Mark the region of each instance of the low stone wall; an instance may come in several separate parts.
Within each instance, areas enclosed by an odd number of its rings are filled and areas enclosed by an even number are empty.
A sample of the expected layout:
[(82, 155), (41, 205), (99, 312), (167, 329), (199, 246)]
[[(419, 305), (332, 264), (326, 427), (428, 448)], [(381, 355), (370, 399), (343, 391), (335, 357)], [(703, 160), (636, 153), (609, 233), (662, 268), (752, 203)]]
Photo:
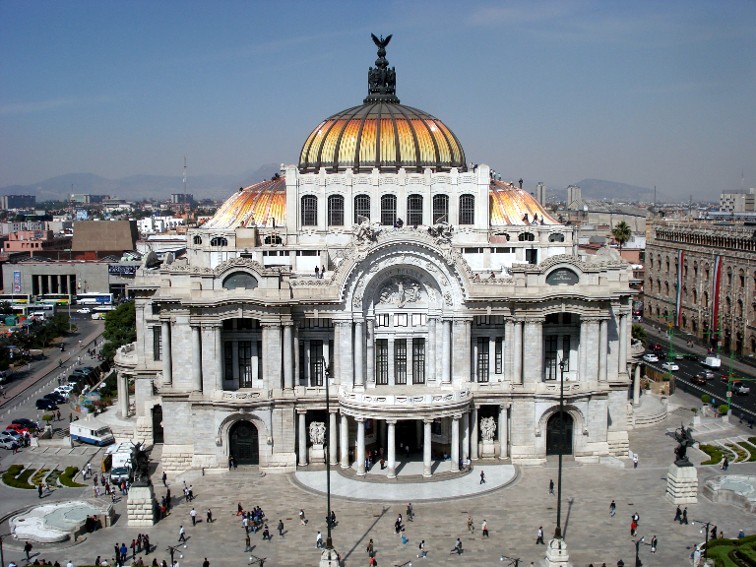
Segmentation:
[(724, 475), (707, 480), (703, 488), (703, 496), (716, 503), (726, 503), (742, 509), (753, 514), (756, 513), (756, 476), (742, 475)]

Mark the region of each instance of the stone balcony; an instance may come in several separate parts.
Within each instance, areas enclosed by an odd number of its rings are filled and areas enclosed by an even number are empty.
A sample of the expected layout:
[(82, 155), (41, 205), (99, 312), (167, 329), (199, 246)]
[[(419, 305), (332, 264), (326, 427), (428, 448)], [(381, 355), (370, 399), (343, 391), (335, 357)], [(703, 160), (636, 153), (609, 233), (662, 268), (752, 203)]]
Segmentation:
[(136, 343), (132, 343), (119, 347), (116, 351), (114, 358), (115, 366), (125, 370), (133, 370), (137, 367), (138, 361), (138, 356), (136, 347)]

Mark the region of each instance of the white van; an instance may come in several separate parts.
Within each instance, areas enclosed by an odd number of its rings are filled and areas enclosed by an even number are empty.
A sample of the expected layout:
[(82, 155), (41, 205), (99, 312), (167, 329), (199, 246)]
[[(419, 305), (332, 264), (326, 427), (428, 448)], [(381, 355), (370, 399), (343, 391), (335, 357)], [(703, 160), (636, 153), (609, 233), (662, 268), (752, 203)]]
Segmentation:
[(72, 441), (75, 440), (85, 443), (101, 446), (109, 445), (116, 441), (109, 427), (101, 425), (89, 420), (79, 420), (70, 424), (70, 437)]

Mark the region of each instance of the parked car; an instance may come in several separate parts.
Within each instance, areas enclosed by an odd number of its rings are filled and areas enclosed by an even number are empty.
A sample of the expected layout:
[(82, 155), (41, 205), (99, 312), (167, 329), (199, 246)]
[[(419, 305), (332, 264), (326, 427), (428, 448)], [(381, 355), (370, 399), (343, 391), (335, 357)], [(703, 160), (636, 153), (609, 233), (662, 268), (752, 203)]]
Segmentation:
[(4, 437), (9, 437), (13, 439), (21, 446), (25, 446), (26, 442), (25, 437), (19, 432), (12, 429), (7, 429), (0, 434)]
[(16, 441), (12, 439), (7, 437), (2, 437), (4, 438), (0, 438), (0, 448), (11, 450), (18, 449), (19, 445)]
[(667, 361), (662, 363), (661, 367), (665, 370), (673, 372), (679, 370), (679, 366), (674, 362), (670, 361)]
[(654, 363), (659, 362), (659, 359), (656, 354), (652, 353), (647, 353), (642, 356), (643, 360), (650, 363)]
[(12, 424), (21, 425), (19, 426), (24, 427), (30, 430), (37, 430), (36, 422), (33, 421), (27, 418), (18, 418), (13, 420), (12, 419)]
[(56, 392), (51, 392), (51, 393), (44, 395), (43, 398), (46, 399), (50, 400), (56, 403), (57, 404), (62, 404), (66, 403), (67, 399), (63, 395)]
[(58, 408), (57, 404), (53, 401), (48, 399), (43, 398), (36, 400), (35, 404), (36, 408), (42, 410), (57, 410)]
[(87, 366), (83, 367), (77, 368), (72, 371), (72, 375), (90, 376), (96, 372), (96, 369), (92, 367)]
[(17, 431), (19, 434), (23, 434), (29, 432), (30, 428), (20, 424), (14, 423), (13, 422), (7, 426), (6, 427), (6, 431), (11, 430)]

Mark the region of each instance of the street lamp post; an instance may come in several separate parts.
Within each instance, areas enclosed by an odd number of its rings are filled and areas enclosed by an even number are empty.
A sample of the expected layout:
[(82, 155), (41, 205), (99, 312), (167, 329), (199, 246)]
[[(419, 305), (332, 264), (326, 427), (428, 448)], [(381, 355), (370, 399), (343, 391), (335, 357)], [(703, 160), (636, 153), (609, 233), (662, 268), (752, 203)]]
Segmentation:
[(690, 525), (695, 525), (697, 521), (701, 525), (702, 525), (705, 532), (705, 542), (703, 552), (704, 565), (706, 563), (709, 535), (710, 528), (711, 522), (706, 520), (706, 522), (698, 520), (693, 520)]
[(330, 461), (330, 439), (331, 435), (330, 426), (330, 400), (329, 391), (330, 369), (324, 357), (323, 360), (326, 394), (326, 417), (329, 421), (326, 430), (325, 442), (326, 446), (325, 450), (326, 458), (327, 514), (327, 528), (326, 549), (333, 549), (332, 538), (331, 505)]
[(642, 562), (639, 556), (639, 552), (640, 544), (644, 542), (645, 537), (641, 537), (635, 541), (635, 547), (636, 551), (635, 556), (635, 567), (642, 567)]
[(560, 360), (559, 364), (560, 370), (560, 386), (559, 409), (559, 433), (558, 462), (557, 504), (557, 514), (556, 527), (554, 537), (556, 539), (562, 539), (561, 520), (561, 505), (562, 483), (563, 455), (563, 448), (565, 431), (564, 430), (564, 381), (565, 365), (564, 360)]

